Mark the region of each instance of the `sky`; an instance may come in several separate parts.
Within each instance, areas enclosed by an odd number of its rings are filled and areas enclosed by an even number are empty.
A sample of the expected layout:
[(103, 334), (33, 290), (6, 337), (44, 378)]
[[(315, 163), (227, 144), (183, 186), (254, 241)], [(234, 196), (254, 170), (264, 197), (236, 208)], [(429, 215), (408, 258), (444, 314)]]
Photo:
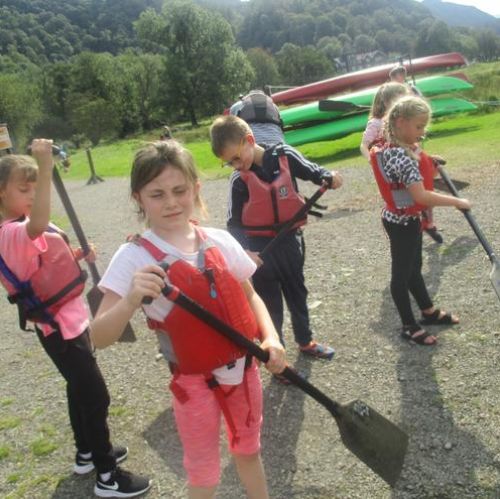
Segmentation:
[(484, 12), (495, 16), (500, 17), (500, 0), (449, 0), (449, 3), (453, 3), (457, 4), (473, 6)]

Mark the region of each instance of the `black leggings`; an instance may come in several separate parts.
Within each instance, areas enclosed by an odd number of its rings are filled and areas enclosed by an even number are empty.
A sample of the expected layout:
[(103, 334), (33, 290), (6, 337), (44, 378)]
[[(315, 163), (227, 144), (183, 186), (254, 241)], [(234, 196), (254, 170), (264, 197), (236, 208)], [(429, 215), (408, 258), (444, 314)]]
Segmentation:
[(430, 308), (434, 305), (428, 293), (421, 271), (422, 265), (422, 233), (420, 227), (420, 220), (414, 218), (405, 225), (392, 223), (383, 219), (383, 225), (389, 237), (392, 263), (391, 268), (391, 294), (400, 316), (403, 326), (410, 326), (417, 325), (411, 306), (409, 293), (411, 292), (421, 311)]
[(37, 327), (38, 337), (43, 347), (65, 380), (66, 386), (69, 416), (74, 435), (77, 450), (82, 453), (92, 452), (92, 459), (98, 472), (102, 473), (113, 470), (116, 466), (116, 461), (112, 451), (107, 420), (110, 397), (104, 380), (93, 353), (88, 330), (72, 340), (64, 340), (58, 330), (46, 337)]

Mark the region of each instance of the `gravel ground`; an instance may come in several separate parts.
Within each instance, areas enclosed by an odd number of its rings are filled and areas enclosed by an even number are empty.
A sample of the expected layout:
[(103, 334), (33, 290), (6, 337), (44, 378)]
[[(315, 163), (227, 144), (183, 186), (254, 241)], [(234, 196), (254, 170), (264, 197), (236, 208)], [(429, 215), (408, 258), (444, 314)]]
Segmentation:
[[(308, 360), (298, 355), (288, 326), (289, 362), (308, 375), (311, 382), (341, 403), (360, 398), (406, 430), (411, 440), (402, 476), (393, 490), (343, 447), (334, 421), (328, 412), (296, 388), (279, 385), (263, 370), (265, 409), (263, 435), (263, 454), (272, 497), (277, 499), (382, 498), (500, 498), (500, 402), (499, 387), (500, 305), (488, 278), (490, 262), (461, 214), (453, 209), (437, 209), (434, 214), (446, 240), (440, 247), (426, 237), (424, 245), (424, 274), (437, 304), (460, 314), (462, 325), (449, 330), (433, 328), (440, 338), (435, 348), (413, 346), (401, 340), (397, 333), (398, 321), (388, 288), (389, 271), (388, 244), (379, 220), (380, 204), (368, 167), (344, 169), (345, 186), (339, 191), (327, 193), (323, 199), (330, 209), (322, 220), (312, 220), (306, 231), (307, 254), (306, 267), (312, 323), (317, 339), (333, 344), (338, 352), (332, 362)], [(91, 498), (94, 477), (77, 477), (71, 474), (73, 448), (66, 410), (63, 382), (31, 333), (18, 332), (14, 307), (5, 305), (0, 312), (0, 409), (0, 496), (31, 498)], [(112, 396), (110, 423), (114, 440), (131, 448), (125, 468), (150, 475), (155, 479), (150, 498), (181, 498), (186, 496), (180, 443), (175, 430), (167, 384), (170, 378), (163, 360), (157, 359), (157, 342), (138, 316), (134, 323), (138, 342), (120, 343), (97, 354)], [(107, 178), (104, 183), (89, 186), (68, 181), (68, 190), (90, 240), (97, 244), (101, 271), (125, 236), (140, 229), (127, 196), (127, 180)], [(474, 214), (494, 248), (500, 248), (498, 224), (500, 162), (473, 168), (449, 168), (452, 176), (471, 184), (462, 192), (474, 202)], [(227, 188), (227, 180), (205, 181), (202, 190), (211, 214), (210, 225), (222, 227)], [(218, 497), (231, 499), (245, 497), (224, 445), (222, 478)], [(62, 217), (64, 211), (56, 201), (56, 213)], [(305, 192), (312, 192), (313, 186), (304, 186)]]

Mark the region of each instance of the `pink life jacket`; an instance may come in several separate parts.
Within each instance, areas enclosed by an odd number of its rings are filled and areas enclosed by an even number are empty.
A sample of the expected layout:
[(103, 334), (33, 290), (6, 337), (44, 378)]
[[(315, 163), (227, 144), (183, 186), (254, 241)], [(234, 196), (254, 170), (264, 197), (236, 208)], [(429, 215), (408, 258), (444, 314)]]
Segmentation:
[[(244, 205), (242, 213), (242, 224), (246, 234), (250, 236), (258, 236), (271, 237), (275, 236), (281, 227), (294, 216), (305, 203), (304, 199), (294, 188), (287, 157), (280, 147), (278, 152), (280, 172), (276, 179), (269, 183), (262, 180), (252, 171), (240, 172), (240, 176), (247, 186), (249, 193), (249, 199)], [(307, 214), (304, 218), (295, 223), (293, 228), (297, 228), (307, 223)]]
[[(383, 166), (383, 151), (392, 145), (385, 143), (386, 144), (373, 146), (370, 150), (370, 161), (375, 178), (380, 192), (385, 202), (385, 208), (390, 211), (398, 215), (408, 215), (406, 216), (418, 215), (428, 207), (415, 202), (404, 184), (399, 182), (391, 182), (385, 173)], [(426, 190), (433, 190), (434, 166), (433, 160), (422, 150), (419, 154), (419, 170), (423, 178), (423, 185)]]
[[(50, 223), (44, 234), (47, 245), (47, 250), (39, 255), (39, 267), (27, 281), (21, 281), (9, 268), (4, 260), (0, 255), (0, 281), (8, 292), (9, 303), (17, 304), (19, 312), (19, 322), (21, 329), (26, 330), (26, 321), (48, 324), (57, 329), (58, 327), (55, 317), (64, 304), (81, 295), (84, 289), (87, 273), (81, 269), (68, 243), (68, 239), (64, 232), (54, 225)], [(22, 218), (11, 222), (17, 222), (23, 220)]]

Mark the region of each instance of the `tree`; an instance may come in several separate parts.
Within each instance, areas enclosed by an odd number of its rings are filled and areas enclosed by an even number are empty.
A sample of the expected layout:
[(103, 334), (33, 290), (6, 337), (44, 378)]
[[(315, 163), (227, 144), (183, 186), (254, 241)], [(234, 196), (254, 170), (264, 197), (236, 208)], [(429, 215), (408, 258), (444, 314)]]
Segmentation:
[(228, 22), (218, 14), (203, 9), (190, 2), (174, 0), (165, 3), (162, 13), (158, 14), (150, 10), (142, 14), (135, 25), (139, 39), (150, 46), (154, 44), (160, 52), (165, 54), (167, 71), (165, 76), (169, 90), (169, 100), (179, 108), (184, 109), (193, 126), (197, 126), (197, 114), (221, 110), (241, 88), (248, 88), (254, 76), (253, 69), (241, 50), (237, 48), (231, 28)]
[(288, 85), (300, 85), (321, 79), (331, 76), (334, 71), (333, 66), (328, 57), (312, 46), (300, 47), (286, 42), (276, 56), (280, 73), (284, 81)]
[(42, 115), (42, 108), (39, 94), (39, 90), (34, 82), (38, 79), (35, 76), (38, 72), (34, 74), (21, 73), (17, 74), (0, 74), (0, 122), (7, 123), (11, 134), (17, 141), (18, 146), (22, 146), (30, 136), (31, 132), (40, 120)]
[(263, 89), (267, 85), (274, 85), (280, 83), (280, 76), (276, 62), (271, 54), (266, 50), (259, 48), (252, 48), (245, 53), (253, 68), (255, 73), (255, 77), (251, 85), (252, 88), (259, 88)]
[(500, 55), (500, 38), (490, 29), (484, 29), (477, 32), (475, 36), (478, 46), (478, 53), (480, 60), (485, 61), (490, 61), (498, 59)]

